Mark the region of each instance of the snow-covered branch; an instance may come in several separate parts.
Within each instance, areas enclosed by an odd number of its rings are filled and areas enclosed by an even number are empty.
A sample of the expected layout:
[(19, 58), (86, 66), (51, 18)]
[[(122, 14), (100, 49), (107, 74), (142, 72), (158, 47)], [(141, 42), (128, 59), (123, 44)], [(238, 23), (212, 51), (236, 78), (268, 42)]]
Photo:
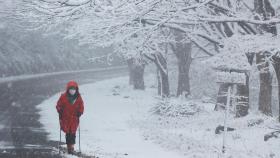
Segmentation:
[[(213, 0), (205, 0), (201, 1), (193, 0), (188, 1), (180, 0), (169, 1), (163, 0), (140, 0), (130, 1), (116, 0), (112, 1), (108, 0), (42, 0), (32, 0), (32, 4), (37, 12), (47, 16), (46, 21), (51, 19), (56, 22), (67, 21), (69, 24), (67, 28), (67, 38), (75, 38), (79, 40), (81, 44), (88, 44), (94, 46), (102, 46), (115, 45), (122, 42), (122, 47), (128, 47), (127, 53), (131, 55), (133, 49), (136, 54), (142, 54), (152, 50), (144, 49), (152, 45), (147, 45), (147, 41), (157, 41), (162, 42), (161, 37), (157, 36), (161, 28), (173, 29), (181, 32), (185, 34), (185, 38), (192, 41), (195, 45), (207, 54), (212, 56), (215, 52), (209, 48), (205, 47), (205, 43), (209, 42), (218, 47), (223, 47), (224, 41), (228, 36), (229, 32), (233, 34), (239, 33), (244, 34), (256, 34), (253, 25), (274, 25), (280, 23), (280, 19), (274, 17), (265, 20), (253, 18), (257, 14), (248, 9), (248, 3), (239, 3), (238, 7), (228, 6)], [(129, 40), (137, 42), (137, 44), (130, 44)], [(136, 34), (138, 40), (133, 39)]]

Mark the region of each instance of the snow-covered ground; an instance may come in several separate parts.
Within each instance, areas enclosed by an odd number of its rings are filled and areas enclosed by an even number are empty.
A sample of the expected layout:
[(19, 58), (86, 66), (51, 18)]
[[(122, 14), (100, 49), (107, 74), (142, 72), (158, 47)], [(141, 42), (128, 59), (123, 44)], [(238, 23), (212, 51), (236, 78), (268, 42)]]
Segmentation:
[[(156, 95), (156, 90), (153, 85), (154, 76), (150, 76), (146, 78), (147, 87), (145, 91), (136, 91), (127, 85), (128, 78), (117, 78), (80, 86), (80, 90), (85, 103), (85, 112), (81, 119), (81, 137), (82, 151), (89, 154), (94, 154), (102, 158), (153, 158), (157, 157), (164, 158), (216, 158), (220, 157), (243, 158), (280, 158), (280, 140), (273, 138), (266, 142), (264, 140), (264, 134), (274, 131), (270, 127), (274, 128), (279, 126), (275, 118), (265, 117), (257, 113), (252, 113), (245, 118), (237, 119), (232, 116), (229, 120), (229, 126), (237, 129), (232, 132), (228, 132), (227, 142), (227, 155), (223, 156), (221, 153), (223, 134), (215, 134), (215, 130), (218, 125), (223, 125), (223, 113), (213, 111), (213, 104), (206, 101), (176, 99), (170, 102), (180, 103), (188, 105), (195, 105), (196, 108), (185, 108), (186, 111), (196, 109), (195, 113), (191, 113), (187, 116), (183, 114), (176, 117), (173, 115), (157, 115), (152, 113), (158, 102)], [(60, 94), (57, 94), (39, 105), (41, 112), (41, 121), (44, 125), (46, 130), (50, 133), (49, 138), (52, 140), (59, 140), (59, 132), (58, 117), (55, 109), (55, 105)], [(250, 125), (259, 121), (259, 125)], [(177, 108), (171, 108), (176, 113)], [(78, 149), (78, 143), (75, 148)]]
[[(153, 97), (148, 95), (149, 94), (153, 93), (154, 89), (149, 89), (145, 92), (139, 91), (134, 91), (126, 86), (128, 79), (126, 78), (118, 78), (81, 86), (80, 91), (84, 100), (85, 108), (85, 112), (81, 119), (81, 143), (82, 151), (87, 153), (96, 155), (103, 158), (120, 158), (124, 157), (131, 158), (150, 158), (159, 157), (163, 158), (166, 157), (179, 158), (184, 156), (174, 152), (163, 148), (143, 139), (139, 130), (130, 126), (130, 121), (136, 119), (142, 119), (143, 114), (150, 105)], [(42, 109), (41, 114), (41, 122), (45, 125), (45, 129), (50, 132), (49, 136), (51, 140), (59, 140), (59, 133), (58, 118), (55, 109), (56, 102), (60, 94), (58, 94), (43, 102), (39, 107)], [(78, 143), (76, 147), (78, 150)]]

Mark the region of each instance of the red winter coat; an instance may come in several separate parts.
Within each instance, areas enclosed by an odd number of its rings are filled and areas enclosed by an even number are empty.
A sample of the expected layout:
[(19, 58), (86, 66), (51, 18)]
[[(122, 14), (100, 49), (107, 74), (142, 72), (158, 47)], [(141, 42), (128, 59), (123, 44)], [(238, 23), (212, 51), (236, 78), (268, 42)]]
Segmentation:
[[(66, 92), (61, 95), (57, 103), (56, 107), (57, 111), (60, 115), (60, 126), (63, 131), (62, 132), (75, 134), (77, 129), (79, 125), (79, 116), (81, 116), (82, 115), (84, 111), (84, 107), (82, 98), (78, 90), (78, 84), (74, 81), (70, 81), (67, 85)], [(77, 91), (78, 95), (74, 104), (71, 104), (68, 99), (67, 97), (67, 93), (68, 93), (70, 87), (75, 87)]]

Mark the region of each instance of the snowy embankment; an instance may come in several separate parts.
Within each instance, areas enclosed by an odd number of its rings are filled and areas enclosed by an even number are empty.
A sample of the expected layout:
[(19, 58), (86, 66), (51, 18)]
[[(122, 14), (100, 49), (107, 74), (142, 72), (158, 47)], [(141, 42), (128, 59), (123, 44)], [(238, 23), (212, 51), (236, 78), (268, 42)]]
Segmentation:
[[(85, 112), (81, 119), (81, 137), (82, 151), (86, 153), (104, 158), (153, 158), (157, 157), (164, 158), (175, 158), (179, 157), (192, 158), (215, 158), (222, 157), (221, 151), (223, 134), (215, 134), (215, 130), (218, 125), (223, 125), (223, 113), (219, 112), (213, 111), (213, 104), (195, 100), (172, 99), (168, 102), (160, 102), (156, 97), (156, 90), (153, 85), (148, 85), (146, 91), (136, 91), (131, 89), (127, 84), (127, 78), (116, 78), (91, 84), (83, 85), (79, 87), (85, 103)], [(249, 116), (239, 119), (229, 118), (229, 126), (237, 129), (232, 132), (228, 132), (227, 142), (227, 157), (236, 158), (276, 158), (280, 157), (280, 143), (279, 139), (272, 138), (266, 142), (264, 140), (264, 135), (272, 131), (277, 124), (274, 118), (265, 117), (259, 114), (250, 114)], [(52, 140), (59, 140), (59, 134), (58, 117), (55, 109), (55, 105), (60, 94), (57, 94), (39, 105), (41, 112), (41, 122), (44, 124), (46, 131), (50, 133), (49, 138)], [(153, 76), (149, 76), (149, 84), (152, 84)], [(78, 149), (78, 143), (75, 148)]]
[(120, 68), (127, 68), (124, 66), (117, 66), (113, 67), (103, 68), (87, 69), (83, 70), (65, 71), (55, 72), (46, 73), (42, 73), (26, 75), (22, 75), (6, 77), (0, 77), (0, 83), (12, 82), (17, 81), (25, 80), (37, 78), (42, 78), (50, 76), (60, 75), (71, 74), (79, 73), (94, 72), (110, 70), (112, 70)]

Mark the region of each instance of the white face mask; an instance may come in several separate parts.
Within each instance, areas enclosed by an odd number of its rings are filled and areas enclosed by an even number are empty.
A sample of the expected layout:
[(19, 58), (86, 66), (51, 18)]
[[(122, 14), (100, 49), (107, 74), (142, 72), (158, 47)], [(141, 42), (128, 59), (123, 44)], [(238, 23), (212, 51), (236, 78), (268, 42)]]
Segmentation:
[(74, 95), (76, 92), (76, 90), (74, 89), (70, 89), (69, 92), (69, 94)]

